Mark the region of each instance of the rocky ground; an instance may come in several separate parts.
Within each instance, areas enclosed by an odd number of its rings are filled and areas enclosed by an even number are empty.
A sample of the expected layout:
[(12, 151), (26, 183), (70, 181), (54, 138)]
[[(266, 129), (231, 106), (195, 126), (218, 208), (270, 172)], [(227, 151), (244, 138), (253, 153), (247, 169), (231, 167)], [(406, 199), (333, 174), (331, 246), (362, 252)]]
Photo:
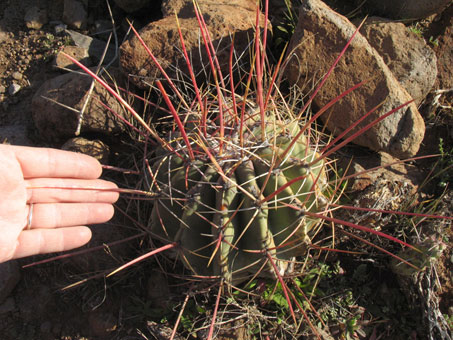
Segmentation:
[[(62, 261), (25, 268), (20, 267), (43, 258), (23, 259), (0, 266), (0, 340), (20, 339), (162, 339), (155, 327), (147, 330), (146, 321), (153, 320), (159, 322), (168, 301), (176, 293), (169, 289), (167, 282), (155, 272), (149, 281), (151, 266), (145, 264), (114, 280), (97, 279), (68, 290), (60, 289), (81, 279), (101, 273), (136, 255), (136, 250), (143, 246), (141, 237), (108, 251), (104, 250)], [(61, 147), (73, 137), (78, 122), (72, 116), (67, 116), (63, 122), (51, 120), (62, 113), (35, 96), (39, 88), (46, 96), (56, 99), (75, 97), (73, 91), (84, 91), (88, 87), (77, 80), (59, 80), (57, 87), (64, 88), (69, 92), (56, 93), (55, 84), (47, 90), (40, 87), (47, 81), (63, 74), (57, 67), (68, 66), (64, 58), (56, 59), (58, 51), (65, 48), (66, 52), (95, 66), (101, 57), (103, 47), (85, 49), (78, 37), (64, 33), (65, 28), (106, 42), (105, 29), (112, 26), (105, 1), (65, 1), (29, 0), (23, 1), (5, 0), (0, 3), (0, 142), (20, 145)], [(404, 31), (417, 36), (436, 56), (437, 77), (430, 71), (421, 79), (427, 82), (428, 90), (407, 91), (417, 99), (415, 110), (419, 111), (426, 129), (418, 155), (445, 153), (435, 173), (442, 173), (420, 192), (420, 201), (435, 201), (441, 197), (437, 210), (439, 214), (452, 215), (451, 171), (441, 171), (452, 166), (453, 112), (453, 5), (446, 10), (417, 21), (405, 22)], [(394, 313), (402, 313), (407, 320), (400, 326), (406, 333), (417, 321), (404, 313), (411, 296), (417, 304), (422, 304), (419, 294), (413, 292), (414, 283), (396, 276), (386, 268), (361, 275), (351, 268), (366, 262), (343, 259), (344, 267), (357, 278), (371, 281), (365, 285), (369, 290), (378, 289), (383, 300), (391, 300), (409, 284), (410, 296), (399, 307), (383, 303), (379, 312), (374, 311), (369, 320), (378, 315), (379, 320), (374, 326), (381, 338), (397, 338), (398, 326), (387, 319), (402, 317)], [(446, 248), (434, 266), (437, 270), (430, 277), (438, 281), (439, 285), (435, 290), (423, 280), (416, 281), (422, 291), (439, 297), (440, 311), (453, 323), (453, 287), (452, 282), (453, 256), (451, 245), (453, 234), (449, 226), (424, 227), (431, 231), (444, 230), (442, 241)], [(104, 163), (119, 165), (126, 146), (131, 141), (117, 142), (127, 129), (102, 117), (100, 116), (83, 121), (81, 135), (95, 145)], [(182, 2), (175, 2), (161, 10), (159, 5), (149, 5), (144, 9), (129, 13), (118, 2), (112, 8), (120, 44), (128, 29), (127, 18), (140, 28), (149, 22), (159, 22), (153, 30), (172, 25), (166, 14), (179, 10)], [(131, 236), (137, 231), (128, 227), (132, 224), (119, 214), (110, 224), (94, 227), (95, 237), (90, 247)], [(406, 178), (410, 176), (416, 189), (432, 169), (433, 161), (424, 161), (415, 164), (418, 171), (402, 168), (394, 170)], [(359, 19), (367, 10), (339, 0), (325, 2), (353, 21)], [(286, 8), (281, 2), (274, 1), (273, 20), (275, 37), (289, 39), (286, 33), (275, 28)], [(131, 58), (135, 62), (132, 66), (122, 59), (121, 67), (145, 78), (153, 74), (135, 58)], [(380, 161), (387, 156), (373, 155), (356, 165), (358, 169)], [(356, 192), (378, 181), (374, 176), (354, 183)], [(107, 177), (117, 179), (126, 184), (134, 179), (107, 172)], [(365, 191), (356, 198), (359, 203), (373, 198)], [(367, 294), (354, 288), (355, 297), (369, 298)], [(114, 75), (120, 62), (115, 58), (110, 70)], [(169, 39), (178, 39), (174, 34), (169, 34), (161, 44), (168, 44)], [(170, 60), (174, 57), (164, 48), (163, 59)], [(67, 104), (74, 107), (83, 106), (83, 100)], [(150, 30), (150, 35), (162, 36), (163, 32)], [(136, 80), (132, 80), (131, 89), (141, 85)], [(89, 112), (101, 109), (90, 103)], [(123, 45), (123, 55), (133, 54)], [(381, 313), (386, 308), (393, 308), (393, 313)], [(439, 137), (443, 139), (443, 149), (439, 150)], [(70, 148), (77, 148), (77, 141), (72, 140)], [(286, 31), (296, 26), (286, 22)], [(426, 336), (417, 330), (416, 339)], [(402, 68), (402, 75), (409, 73), (407, 68)], [(111, 54), (107, 54), (106, 61), (115, 57)], [(239, 24), (237, 19), (227, 25)], [(142, 337), (136, 329), (146, 332)], [(345, 242), (352, 248), (358, 245)], [(432, 76), (431, 83), (426, 79)]]

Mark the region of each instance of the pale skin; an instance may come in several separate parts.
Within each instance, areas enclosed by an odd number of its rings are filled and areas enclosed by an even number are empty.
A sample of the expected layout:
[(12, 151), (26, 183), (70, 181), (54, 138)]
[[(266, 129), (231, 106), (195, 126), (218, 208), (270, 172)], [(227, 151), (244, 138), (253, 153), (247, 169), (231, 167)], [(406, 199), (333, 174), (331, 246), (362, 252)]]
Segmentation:
[[(102, 223), (111, 219), (114, 213), (113, 203), (118, 199), (117, 187), (114, 183), (99, 179), (103, 169), (97, 160), (87, 155), (54, 149), (0, 145), (0, 262), (33, 255), (70, 250), (86, 244), (91, 239), (91, 230), (85, 225)], [(30, 225), (31, 204), (33, 207)]]

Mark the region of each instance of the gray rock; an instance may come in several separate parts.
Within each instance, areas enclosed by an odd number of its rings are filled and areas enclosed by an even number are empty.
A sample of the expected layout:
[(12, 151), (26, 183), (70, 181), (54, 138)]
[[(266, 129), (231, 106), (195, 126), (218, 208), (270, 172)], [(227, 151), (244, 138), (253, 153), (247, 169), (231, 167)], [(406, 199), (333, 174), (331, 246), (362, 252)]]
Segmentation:
[(84, 6), (80, 1), (74, 0), (64, 0), (63, 22), (73, 28), (78, 29), (85, 29), (87, 25), (87, 13)]
[(45, 9), (37, 7), (38, 6), (33, 6), (29, 8), (28, 8), (25, 14), (24, 19), (26, 26), (31, 29), (39, 29), (48, 22), (48, 17), (47, 12)]
[[(350, 133), (356, 132), (372, 121), (400, 105), (413, 99), (399, 83), (377, 52), (362, 35), (358, 34), (327, 81), (314, 99), (315, 106), (322, 107), (346, 90), (364, 80), (368, 80), (367, 84), (354, 91), (337, 103), (321, 117), (330, 131), (337, 135), (348, 128), (365, 114), (377, 106), (382, 105)], [(319, 0), (306, 0), (300, 7), (298, 24), (288, 47), (289, 63), (285, 71), (289, 82), (302, 88), (310, 81), (320, 79), (328, 70), (356, 29), (346, 18), (336, 13)], [(424, 122), (414, 103), (410, 103), (356, 138), (353, 142), (376, 151), (384, 151), (398, 158), (407, 158), (416, 154), (422, 141), (425, 129)]]
[(389, 68), (401, 84), (414, 99), (416, 104), (419, 105), (433, 87), (437, 74), (437, 59), (433, 50), (427, 45), (423, 39), (409, 31), (404, 24), (377, 17), (372, 17), (367, 20), (361, 32), (367, 39), (371, 46), (375, 48), (383, 58)]
[(439, 13), (447, 6), (452, 3), (451, 0), (367, 0), (366, 5), (375, 12), (380, 15), (388, 18), (399, 19), (418, 19), (425, 18), (433, 14)]
[[(90, 57), (99, 62), (103, 54), (106, 44), (103, 40), (96, 39), (72, 30), (66, 30), (65, 32), (69, 34), (77, 47), (83, 48), (87, 50)], [(115, 58), (115, 52), (114, 48), (110, 46), (107, 50), (106, 55), (104, 59), (104, 64), (108, 63)]]
[(15, 260), (11, 260), (0, 264), (0, 303), (3, 303), (6, 299), (9, 296), (20, 280), (21, 276), (20, 269), (18, 264)]
[(9, 88), (8, 91), (9, 95), (13, 96), (14, 95), (18, 93), (21, 89), (21, 86), (19, 84), (13, 83), (12, 83)]

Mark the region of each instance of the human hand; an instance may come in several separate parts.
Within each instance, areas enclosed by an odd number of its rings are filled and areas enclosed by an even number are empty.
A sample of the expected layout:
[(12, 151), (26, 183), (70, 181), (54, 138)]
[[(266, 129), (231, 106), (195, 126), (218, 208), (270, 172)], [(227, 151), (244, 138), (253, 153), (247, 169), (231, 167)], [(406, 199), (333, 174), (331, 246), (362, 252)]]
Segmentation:
[(108, 190), (118, 188), (114, 183), (98, 179), (102, 171), (100, 163), (95, 159), (86, 155), (55, 149), (0, 145), (0, 263), (16, 258), (45, 253), (69, 250), (86, 244), (91, 239), (91, 230), (84, 225), (107, 222), (113, 215), (114, 209), (112, 205), (118, 198), (119, 193)]

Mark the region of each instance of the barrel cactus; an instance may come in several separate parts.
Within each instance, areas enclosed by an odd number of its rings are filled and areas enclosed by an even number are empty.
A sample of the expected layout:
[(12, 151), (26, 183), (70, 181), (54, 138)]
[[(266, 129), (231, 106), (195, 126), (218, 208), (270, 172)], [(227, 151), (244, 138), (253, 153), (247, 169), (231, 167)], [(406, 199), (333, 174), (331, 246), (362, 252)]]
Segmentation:
[[(153, 234), (164, 240), (178, 243), (179, 255), (184, 265), (196, 275), (221, 277), (227, 282), (237, 283), (258, 276), (276, 276), (274, 265), (283, 276), (293, 257), (304, 254), (319, 224), (319, 218), (305, 216), (304, 211), (321, 212), (326, 208), (327, 199), (324, 194), (327, 187), (326, 162), (317, 154), (316, 143), (301, 132), (298, 121), (269, 112), (265, 116), (264, 126), (260, 115), (253, 108), (241, 122), (231, 124), (222, 138), (219, 134), (219, 127), (213, 122), (202, 123), (202, 116), (192, 115), (188, 118), (184, 132), (190, 143), (190, 147), (184, 143), (181, 133), (171, 134), (166, 145), (157, 150), (148, 190), (159, 193), (153, 207), (150, 225)], [(200, 127), (207, 123), (211, 132), (203, 134)], [(190, 151), (194, 156), (190, 160)]]
[[(270, 297), (277, 293), (272, 301), (291, 313), (295, 328), (283, 321), (295, 339), (302, 329), (292, 306), (296, 305), (314, 333), (320, 338), (319, 329), (312, 324), (306, 312), (305, 301), (310, 305), (310, 309), (323, 321), (301, 288), (302, 283), (294, 277), (306, 275), (306, 269), (296, 270), (290, 275), (294, 259), (307, 253), (310, 247), (326, 251), (343, 251), (334, 247), (334, 238), (310, 244), (323, 224), (355, 238), (395, 258), (399, 262), (418, 270), (417, 266), (360, 236), (349, 233), (347, 229), (358, 230), (395, 242), (420, 254), (420, 250), (375, 228), (343, 220), (333, 210), (363, 211), (367, 213), (399, 215), (426, 218), (452, 218), (425, 214), (400, 212), (381, 209), (343, 205), (338, 202), (346, 180), (364, 173), (389, 166), (393, 163), (350, 175), (338, 176), (328, 168), (335, 168), (335, 161), (326, 159), (346, 144), (387, 116), (404, 107), (408, 102), (378, 118), (355, 133), (350, 132), (361, 120), (324, 145), (314, 121), (350, 92), (363, 85), (365, 80), (340, 94), (310, 118), (308, 107), (338, 62), (358, 30), (352, 36), (336, 60), (301, 108), (297, 99), (290, 95), (286, 98), (281, 94), (278, 84), (280, 63), (264, 71), (266, 31), (260, 31), (258, 9), (254, 43), (255, 47), (250, 58), (253, 62), (249, 72), (237, 78), (233, 70), (232, 51), (230, 55), (230, 73), (224, 77), (202, 17), (195, 8), (209, 61), (206, 70), (211, 71), (213, 81), (199, 86), (181, 35), (181, 47), (190, 74), (170, 79), (135, 29), (131, 27), (160, 72), (159, 77), (166, 80), (166, 89), (157, 79), (155, 83), (166, 105), (163, 110), (171, 114), (164, 127), (150, 124), (127, 103), (118, 92), (88, 69), (69, 56), (77, 64), (107, 89), (131, 114), (137, 122), (140, 141), (156, 142), (151, 149), (146, 147), (142, 179), (147, 185), (138, 189), (119, 189), (122, 193), (140, 195), (153, 201), (151, 214), (139, 215), (149, 224), (138, 223), (153, 239), (162, 241), (163, 245), (150, 250), (109, 273), (111, 276), (132, 265), (161, 253), (166, 254), (172, 249), (181, 262), (198, 278), (209, 278), (218, 283), (217, 299), (212, 314), (202, 312), (210, 318), (209, 334), (202, 338), (213, 339), (217, 323), (216, 318), (225, 286), (230, 288), (242, 282), (250, 281), (245, 290), (260, 298), (259, 304), (272, 302)], [(182, 318), (192, 291), (187, 294), (172, 333), (173, 339)], [(279, 280), (269, 288), (253, 278), (270, 277)], [(224, 305), (225, 312), (232, 307), (229, 296)], [(272, 293), (262, 300), (263, 287)], [(239, 312), (249, 314), (249, 309), (241, 306)], [(228, 315), (224, 312), (221, 317), (223, 326)], [(272, 318), (263, 315), (263, 319), (276, 320), (273, 311)], [(281, 300), (280, 288), (286, 299)], [(148, 209), (137, 209), (141, 214)], [(182, 79), (182, 87), (176, 84)], [(309, 291), (315, 292), (315, 284)], [(245, 292), (242, 287), (236, 292)]]

